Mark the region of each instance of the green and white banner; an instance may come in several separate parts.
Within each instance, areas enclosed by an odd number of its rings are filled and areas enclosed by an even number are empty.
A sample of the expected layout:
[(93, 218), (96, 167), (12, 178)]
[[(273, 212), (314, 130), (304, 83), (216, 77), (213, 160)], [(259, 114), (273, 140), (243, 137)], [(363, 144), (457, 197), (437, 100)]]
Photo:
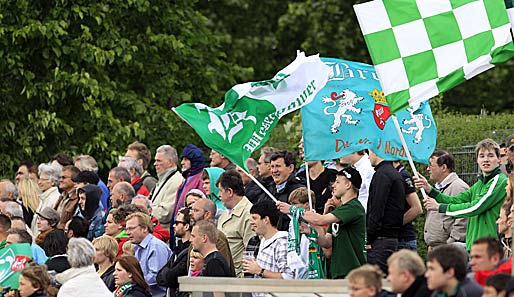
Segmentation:
[(311, 102), (319, 91), (325, 86), (331, 71), (320, 59), (318, 55), (307, 56), (302, 52), (298, 52), (296, 59), (289, 65), (280, 71), (270, 80), (240, 84), (233, 87), (225, 94), (225, 100), (223, 104), (215, 109), (200, 103), (192, 103), (184, 104), (172, 109), (197, 132), (205, 144), (225, 156), (240, 167), (245, 168), (245, 160), (269, 139), (271, 130), (275, 127), (282, 116), (298, 109)]
[(9, 287), (12, 289), (18, 289), (19, 285), (19, 277), (20, 273), (26, 265), (32, 258), (32, 252), (30, 244), (26, 243), (22, 243), (20, 244), (12, 244), (7, 247), (0, 249), (0, 286), (3, 288)]
[(381, 0), (376, 0), (353, 6), (373, 62), (392, 114), (429, 99), (511, 58), (514, 54), (514, 47), (510, 30), (511, 26), (508, 17), (504, 0)]

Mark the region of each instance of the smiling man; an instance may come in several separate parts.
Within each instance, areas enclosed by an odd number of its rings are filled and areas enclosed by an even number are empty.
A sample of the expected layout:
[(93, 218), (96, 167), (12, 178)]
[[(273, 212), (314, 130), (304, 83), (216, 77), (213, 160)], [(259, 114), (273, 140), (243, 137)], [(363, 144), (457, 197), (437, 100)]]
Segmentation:
[(487, 236), (492, 236), (497, 238), (497, 231), (496, 220), (506, 196), (505, 188), (507, 184), (507, 177), (501, 172), (500, 165), (500, 148), (498, 144), (491, 139), (484, 139), (476, 145), (475, 150), (477, 161), (481, 171), (478, 181), (469, 189), (455, 196), (446, 195), (437, 190), (430, 185), (425, 178), (419, 175), (415, 183), (417, 188), (423, 188), (431, 198), (427, 198), (424, 203), (427, 210), (431, 210), (451, 216), (468, 218), (466, 233), (466, 249), (470, 251), (473, 243), (476, 239)]

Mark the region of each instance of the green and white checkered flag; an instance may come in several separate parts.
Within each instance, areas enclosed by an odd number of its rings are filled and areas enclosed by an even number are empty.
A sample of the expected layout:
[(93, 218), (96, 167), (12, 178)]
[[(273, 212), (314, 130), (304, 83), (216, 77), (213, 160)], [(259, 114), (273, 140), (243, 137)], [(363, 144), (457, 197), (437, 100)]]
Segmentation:
[(375, 0), (354, 6), (355, 11), (373, 62), (391, 111), (395, 113), (415, 104), (429, 99), (511, 58), (514, 54), (514, 47), (504, 0)]

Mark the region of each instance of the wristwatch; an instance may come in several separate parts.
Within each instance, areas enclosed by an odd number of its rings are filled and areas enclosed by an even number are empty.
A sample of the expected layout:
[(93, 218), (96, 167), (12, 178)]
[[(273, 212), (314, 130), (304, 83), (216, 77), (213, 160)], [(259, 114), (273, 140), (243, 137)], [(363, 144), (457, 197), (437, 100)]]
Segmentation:
[(264, 278), (264, 273), (265, 269), (263, 267), (258, 275), (259, 278)]

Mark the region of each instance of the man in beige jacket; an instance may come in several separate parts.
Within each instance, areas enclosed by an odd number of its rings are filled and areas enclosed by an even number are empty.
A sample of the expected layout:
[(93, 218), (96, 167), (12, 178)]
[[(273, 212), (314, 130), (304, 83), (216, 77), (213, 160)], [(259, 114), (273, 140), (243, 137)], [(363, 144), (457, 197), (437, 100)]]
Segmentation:
[(152, 202), (153, 206), (153, 214), (160, 222), (163, 227), (169, 229), (171, 221), (173, 220), (173, 212), (175, 205), (178, 188), (184, 179), (181, 174), (177, 171), (178, 155), (176, 149), (169, 145), (161, 145), (156, 151), (155, 160), (154, 164), (158, 177), (158, 181), (149, 198)]

